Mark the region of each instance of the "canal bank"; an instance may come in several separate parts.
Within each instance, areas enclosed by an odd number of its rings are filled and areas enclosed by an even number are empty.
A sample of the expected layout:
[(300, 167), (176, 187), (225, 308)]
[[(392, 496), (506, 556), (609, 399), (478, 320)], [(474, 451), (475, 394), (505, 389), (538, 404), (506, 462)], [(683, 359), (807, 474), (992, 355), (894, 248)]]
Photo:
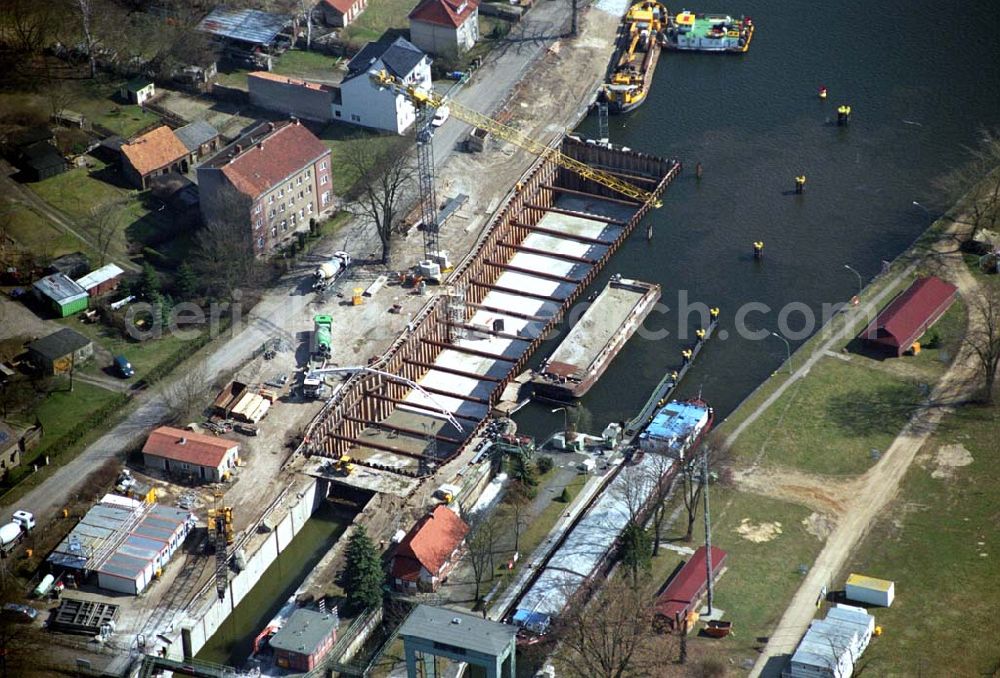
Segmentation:
[(196, 659), (231, 666), (242, 666), (252, 651), (252, 640), (274, 616), (285, 602), (296, 593), (303, 579), (321, 560), (337, 541), (355, 515), (346, 509), (323, 501), (297, 534), (260, 576), (253, 587), (197, 653)]

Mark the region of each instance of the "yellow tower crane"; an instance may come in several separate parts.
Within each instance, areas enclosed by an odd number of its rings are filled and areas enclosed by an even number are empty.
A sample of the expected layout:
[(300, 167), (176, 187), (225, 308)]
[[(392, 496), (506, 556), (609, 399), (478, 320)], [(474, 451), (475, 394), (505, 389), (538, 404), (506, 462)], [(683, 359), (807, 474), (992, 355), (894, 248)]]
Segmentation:
[(414, 85), (408, 85), (386, 71), (382, 70), (369, 74), (373, 81), (380, 86), (387, 88), (406, 97), (418, 109), (447, 107), (452, 115), (464, 122), (524, 149), (541, 158), (548, 159), (586, 179), (599, 184), (640, 203), (650, 203), (655, 207), (660, 207), (662, 203), (654, 193), (638, 187), (607, 172), (597, 169), (564, 154), (557, 149), (541, 143), (512, 128), (443, 96)]

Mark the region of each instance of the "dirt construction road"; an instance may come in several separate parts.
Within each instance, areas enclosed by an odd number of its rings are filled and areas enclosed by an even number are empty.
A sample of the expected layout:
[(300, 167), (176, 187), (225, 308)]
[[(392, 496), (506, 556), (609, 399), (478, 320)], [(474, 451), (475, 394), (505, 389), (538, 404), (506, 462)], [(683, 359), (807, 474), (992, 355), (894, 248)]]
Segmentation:
[[(822, 587), (829, 585), (840, 572), (848, 557), (866, 533), (872, 523), (896, 494), (899, 484), (917, 453), (953, 406), (967, 400), (974, 394), (978, 378), (977, 358), (964, 346), (952, 364), (934, 388), (925, 404), (916, 412), (877, 464), (855, 481), (845, 508), (837, 517), (837, 524), (771, 636), (770, 640), (754, 666), (750, 676), (778, 676), (785, 662), (782, 656), (793, 652), (816, 612), (816, 601)], [(940, 274), (955, 283), (966, 300), (976, 292), (978, 285), (968, 271), (956, 246), (958, 219), (935, 246), (934, 258), (941, 266)], [(971, 313), (968, 327), (973, 328), (979, 319)], [(822, 346), (815, 355), (822, 355)]]

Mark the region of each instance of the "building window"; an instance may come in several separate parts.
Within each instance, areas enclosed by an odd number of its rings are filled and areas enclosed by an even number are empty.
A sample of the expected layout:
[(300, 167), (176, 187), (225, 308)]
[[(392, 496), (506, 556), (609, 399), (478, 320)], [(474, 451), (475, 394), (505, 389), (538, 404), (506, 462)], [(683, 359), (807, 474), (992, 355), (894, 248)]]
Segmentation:
[(273, 209), (270, 209), (268, 214), (269, 218), (273, 218), (274, 217), (276, 213), (275, 209), (271, 208)]
[(262, 209), (262, 205), (258, 203), (255, 207), (254, 210), (254, 214), (258, 214), (261, 213)]
[(299, 199), (303, 199), (304, 197), (304, 191), (299, 191), (298, 197)]
[[(352, 114), (351, 116), (351, 120), (355, 122), (359, 122), (361, 121), (361, 117), (360, 116), (356, 114)], [(323, 169), (322, 166), (321, 169)]]
[(321, 200), (322, 206), (326, 206), (329, 200), (329, 191), (327, 191), (322, 194)]
[(304, 213), (304, 209), (300, 209), (298, 214), (300, 218), (301, 217), (304, 217), (305, 211)]
[(306, 179), (311, 177), (311, 169), (307, 169), (305, 172)]
[(271, 231), (271, 235), (272, 237), (276, 237), (277, 233), (277, 228), (276, 226), (272, 226)]
[(296, 222), (297, 218), (296, 214), (292, 213), (290, 218), (293, 226)]
[(265, 237), (261, 236), (257, 238), (257, 247), (260, 251), (264, 249), (264, 238)]
[(307, 212), (311, 214), (313, 211), (313, 207), (312, 203), (309, 203), (307, 206)]
[(283, 198), (284, 194), (284, 189), (279, 189), (278, 196), (279, 198)]
[(273, 194), (268, 196), (268, 204), (273, 204), (274, 202), (274, 196)]
[(259, 229), (262, 225), (262, 219), (257, 219), (255, 223), (255, 227)]
[(327, 163), (326, 161), (322, 161), (320, 164), (319, 169), (321, 170), (325, 170), (327, 167)]
[(282, 203), (279, 208), (280, 213), (281, 212), (285, 212), (286, 207), (285, 203)]
[(288, 224), (287, 220), (282, 220), (281, 225), (282, 231), (283, 231), (287, 230)]
[(302, 174), (297, 177), (296, 185), (301, 185), (303, 180)]
[(328, 176), (324, 174), (325, 175), (321, 175), (320, 180), (320, 185), (324, 185), (326, 184), (328, 180)]

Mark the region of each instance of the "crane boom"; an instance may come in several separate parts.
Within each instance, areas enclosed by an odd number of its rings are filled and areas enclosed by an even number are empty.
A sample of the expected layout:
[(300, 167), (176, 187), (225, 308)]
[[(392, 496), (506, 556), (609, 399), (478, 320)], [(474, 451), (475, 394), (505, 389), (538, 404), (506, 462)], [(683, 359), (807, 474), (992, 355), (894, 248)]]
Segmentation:
[(548, 159), (586, 179), (604, 186), (640, 203), (650, 203), (657, 208), (662, 204), (655, 194), (619, 178), (608, 172), (594, 168), (532, 138), (515, 129), (443, 96), (414, 85), (407, 85), (386, 71), (382, 70), (369, 74), (374, 82), (406, 97), (417, 109), (448, 107), (451, 114), (464, 122), (520, 147), (541, 158)]

